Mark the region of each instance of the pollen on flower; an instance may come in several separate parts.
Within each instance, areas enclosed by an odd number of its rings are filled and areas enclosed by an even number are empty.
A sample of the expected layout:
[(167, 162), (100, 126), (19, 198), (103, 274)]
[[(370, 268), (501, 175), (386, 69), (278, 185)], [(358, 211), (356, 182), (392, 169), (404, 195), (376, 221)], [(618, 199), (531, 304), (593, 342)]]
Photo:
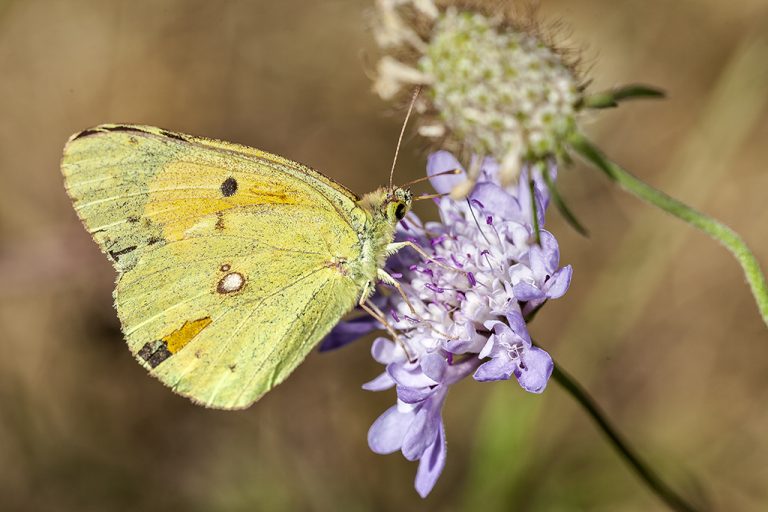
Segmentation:
[[(374, 90), (386, 100), (415, 85), (424, 86), (424, 92), (418, 106), (423, 115), (419, 133), (445, 148), (467, 154), (491, 156), (500, 163), (500, 177), (505, 184), (511, 183), (518, 175), (524, 164), (544, 160), (563, 151), (565, 138), (575, 129), (582, 93), (579, 79), (560, 53), (548, 45), (536, 33), (516, 27), (501, 16), (453, 7), (439, 8), (430, 0), (380, 0), (378, 4), (380, 13), (377, 39), (384, 50), (391, 52), (380, 60)], [(412, 4), (411, 16), (403, 15), (406, 4)], [(477, 177), (469, 167), (470, 178)]]

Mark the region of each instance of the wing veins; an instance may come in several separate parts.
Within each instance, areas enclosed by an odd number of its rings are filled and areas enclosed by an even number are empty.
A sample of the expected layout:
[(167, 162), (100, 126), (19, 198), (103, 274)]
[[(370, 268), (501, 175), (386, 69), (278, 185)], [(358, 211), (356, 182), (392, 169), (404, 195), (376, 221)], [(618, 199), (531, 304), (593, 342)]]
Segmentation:
[[(252, 317), (255, 313), (258, 307), (267, 300), (291, 288), (327, 267), (319, 267), (298, 278), (293, 282), (284, 286), (268, 295), (240, 303), (236, 305), (228, 306), (225, 309), (214, 321), (218, 321), (226, 315), (234, 311), (245, 307), (257, 302), (251, 309), (248, 314), (239, 324), (235, 330), (231, 333), (226, 342), (221, 344), (221, 347), (208, 367), (213, 370), (222, 356), (230, 346), (236, 334)], [(196, 361), (192, 361), (181, 373), (181, 376), (177, 379), (176, 384), (182, 380), (194, 367)], [(211, 400), (216, 397), (214, 395)]]
[[(118, 221), (93, 228), (89, 228), (89, 232), (92, 234), (97, 231), (128, 223), (128, 219), (123, 219)], [(152, 215), (146, 215), (147, 217), (151, 217), (161, 213), (165, 213), (181, 209), (184, 209), (181, 207), (174, 208), (170, 208), (162, 210), (156, 212), (152, 212)], [(197, 218), (194, 216), (186, 216), (177, 220), (186, 220), (190, 218)], [(165, 223), (162, 225), (168, 225), (171, 223)]]
[[(288, 333), (281, 338), (281, 343), (275, 343), (272, 348), (268, 356), (264, 359), (259, 367), (252, 374), (247, 384), (241, 388), (240, 392), (237, 396), (235, 402), (239, 401), (246, 389), (250, 388), (254, 380), (266, 363), (274, 354), (278, 346), (283, 346), (284, 344), (285, 337)], [(323, 309), (323, 314), (317, 316), (311, 331), (311, 336), (307, 336), (302, 345), (306, 344), (306, 339), (310, 339), (315, 335), (320, 318), (326, 313), (328, 306), (327, 301)], [(304, 315), (309, 307), (315, 300), (317, 296), (317, 290), (306, 303), (297, 318)], [(274, 387), (274, 382), (276, 367), (275, 367), (271, 376), (269, 386), (270, 388)]]
[[(310, 255), (321, 255), (323, 254), (287, 249), (269, 247), (273, 249), (273, 250), (290, 253)], [(155, 290), (149, 290), (148, 292), (140, 295), (136, 295), (130, 299), (126, 299), (121, 303), (123, 305), (129, 304), (134, 301), (144, 297), (150, 292)], [(188, 261), (185, 260), (184, 263), (198, 263), (220, 259), (220, 256), (212, 257)], [(171, 267), (165, 267), (165, 268), (146, 274), (142, 277), (146, 279), (163, 272), (165, 272)], [(245, 237), (236, 237), (240, 239)], [(318, 267), (322, 269), (327, 267)], [(255, 241), (257, 244), (261, 242)]]
[(121, 195), (104, 198), (83, 203), (79, 203), (75, 205), (75, 209), (79, 211), (84, 208), (95, 205), (122, 199), (147, 195), (151, 193), (168, 191), (187, 190), (215, 190), (215, 187), (180, 187), (176, 188), (171, 188), (147, 190), (141, 192)]
[(207, 290), (206, 292), (191, 297), (175, 303), (162, 311), (145, 320), (134, 326), (131, 330), (124, 333), (127, 338), (129, 336), (148, 323), (163, 315), (169, 311), (178, 307), (188, 302), (192, 301), (201, 297), (209, 293)]

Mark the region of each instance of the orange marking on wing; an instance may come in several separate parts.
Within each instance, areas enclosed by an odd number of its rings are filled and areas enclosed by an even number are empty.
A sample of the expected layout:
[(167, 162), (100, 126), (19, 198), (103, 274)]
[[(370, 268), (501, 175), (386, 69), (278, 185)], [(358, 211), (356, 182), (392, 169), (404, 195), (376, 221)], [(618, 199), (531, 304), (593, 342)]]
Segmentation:
[[(164, 239), (171, 241), (183, 239), (186, 231), (206, 216), (214, 214), (226, 216), (226, 211), (233, 208), (260, 205), (314, 205), (317, 198), (310, 185), (294, 180), (284, 182), (274, 177), (267, 176), (255, 179), (245, 173), (227, 172), (206, 165), (187, 162), (173, 162), (166, 165), (149, 188), (149, 196), (142, 217), (162, 227)], [(225, 224), (219, 220), (216, 226), (222, 229)], [(179, 177), (183, 177), (183, 186), (178, 185)], [(233, 182), (227, 186), (229, 180)]]
[(296, 195), (288, 195), (283, 187), (271, 189), (264, 188), (261, 183), (259, 188), (253, 188), (248, 191), (253, 200), (255, 195), (259, 199), (263, 199), (263, 201), (256, 202), (256, 204), (297, 204), (298, 202)]
[(185, 321), (181, 327), (163, 338), (162, 341), (166, 343), (168, 351), (174, 354), (184, 347), (206, 327), (213, 321), (209, 316), (192, 321)]

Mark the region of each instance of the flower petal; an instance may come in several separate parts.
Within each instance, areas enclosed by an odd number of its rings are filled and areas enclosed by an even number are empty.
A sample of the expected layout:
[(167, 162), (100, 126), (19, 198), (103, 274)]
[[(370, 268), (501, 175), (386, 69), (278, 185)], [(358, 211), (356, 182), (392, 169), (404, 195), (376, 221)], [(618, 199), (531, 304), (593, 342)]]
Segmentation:
[(527, 301), (539, 300), (545, 298), (545, 294), (540, 289), (529, 283), (524, 281), (521, 281), (513, 286), (513, 294), (518, 301), (529, 302)]
[(367, 315), (345, 321), (339, 322), (323, 340), (318, 350), (322, 352), (336, 349), (346, 345), (371, 332), (380, 328), (379, 323), (371, 317)]
[(408, 363), (392, 363), (387, 366), (387, 371), (397, 384), (406, 387), (417, 388), (433, 386), (438, 383), (427, 376), (423, 372), (418, 364)]
[(372, 358), (381, 364), (388, 364), (403, 360), (404, 358), (404, 354), (402, 348), (394, 342), (387, 338), (381, 337), (375, 339), (371, 347)]
[(479, 359), (484, 359), (490, 355), (495, 344), (496, 335), (491, 335), (482, 349), (479, 353), (478, 356)]
[(540, 246), (541, 246), (545, 261), (545, 266), (548, 273), (552, 273), (558, 268), (560, 256), (559, 250), (559, 246), (554, 236), (549, 232), (545, 230), (540, 230)]
[(421, 458), (425, 451), (435, 440), (441, 420), (440, 410), (434, 411), (435, 407), (439, 408), (441, 404), (436, 400), (426, 404), (419, 410), (404, 437), (402, 445), (402, 453), (406, 459), (412, 461)]
[(397, 386), (397, 393), (398, 399), (407, 404), (417, 404), (422, 402), (431, 396), (434, 392), (433, 388), (428, 387), (414, 388), (401, 386)]
[(536, 281), (538, 282), (542, 281), (548, 273), (548, 262), (547, 255), (543, 249), (538, 245), (533, 245), (530, 249), (528, 254), (529, 266)]
[(431, 353), (422, 357), (420, 363), (423, 373), (428, 377), (437, 383), (442, 382), (447, 365), (445, 357), (438, 353)]
[(493, 216), (503, 220), (515, 220), (519, 214), (519, 207), (516, 199), (499, 186), (490, 182), (480, 182), (476, 186), (470, 196), (471, 200), (479, 201), (485, 211), (492, 212)]
[(475, 372), (473, 378), (477, 381), (482, 382), (504, 380), (509, 380), (517, 368), (517, 366), (510, 358), (500, 354), (492, 359), (481, 365)]
[(397, 405), (391, 407), (380, 416), (371, 426), (368, 433), (368, 443), (370, 448), (374, 453), (383, 454), (388, 454), (398, 451), (402, 446), (403, 440), (415, 416), (413, 413), (403, 413), (399, 411)]
[(549, 354), (545, 351), (536, 347), (531, 347), (522, 354), (522, 361), (525, 366), (525, 370), (517, 369), (515, 373), (519, 383), (525, 390), (534, 393), (539, 393), (543, 392), (545, 388), (553, 370), (554, 364)]
[(570, 283), (572, 275), (572, 267), (569, 265), (557, 271), (545, 285), (545, 293), (548, 298), (555, 299), (563, 296), (566, 292)]
[(395, 383), (388, 373), (384, 372), (372, 380), (362, 385), (362, 389), (369, 391), (382, 391), (393, 387)]
[(525, 343), (526, 347), (530, 345), (530, 336), (527, 329), (527, 325), (523, 316), (519, 310), (513, 310), (508, 312), (506, 316), (510, 329)]
[(437, 436), (433, 443), (424, 452), (420, 460), (415, 480), (415, 488), (419, 495), (424, 498), (430, 493), (437, 481), (445, 466), (447, 453), (447, 444), (443, 424), (441, 422), (438, 428)]
[[(462, 166), (458, 160), (448, 151), (441, 150), (429, 155), (427, 165), (427, 173), (429, 180), (435, 191), (441, 194), (450, 192), (458, 185), (466, 180), (466, 175)], [(440, 176), (435, 175), (456, 169), (462, 170), (460, 174), (448, 174)]]
[(454, 328), (450, 330), (450, 334), (454, 335), (454, 339), (445, 339), (441, 345), (444, 350), (453, 354), (475, 353), (483, 347), (486, 341), (486, 336), (479, 334), (473, 322), (461, 320), (458, 316), (454, 316)]

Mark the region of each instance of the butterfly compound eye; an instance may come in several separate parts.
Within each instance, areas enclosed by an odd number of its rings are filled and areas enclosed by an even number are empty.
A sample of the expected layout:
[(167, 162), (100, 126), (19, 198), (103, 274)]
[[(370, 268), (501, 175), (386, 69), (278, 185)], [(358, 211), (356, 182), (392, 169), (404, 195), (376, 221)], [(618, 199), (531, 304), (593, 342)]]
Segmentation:
[(398, 220), (402, 220), (404, 217), (406, 213), (406, 207), (404, 203), (398, 203), (395, 209), (395, 216)]

